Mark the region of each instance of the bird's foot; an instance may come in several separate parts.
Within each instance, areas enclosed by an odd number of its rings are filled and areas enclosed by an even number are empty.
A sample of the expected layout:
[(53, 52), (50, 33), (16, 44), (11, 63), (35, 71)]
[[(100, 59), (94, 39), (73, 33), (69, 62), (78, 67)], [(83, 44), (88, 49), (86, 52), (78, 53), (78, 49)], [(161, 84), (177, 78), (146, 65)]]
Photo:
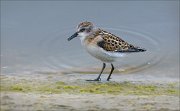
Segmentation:
[(90, 80), (85, 80), (88, 81), (101, 81), (101, 78), (96, 78), (98, 79)]

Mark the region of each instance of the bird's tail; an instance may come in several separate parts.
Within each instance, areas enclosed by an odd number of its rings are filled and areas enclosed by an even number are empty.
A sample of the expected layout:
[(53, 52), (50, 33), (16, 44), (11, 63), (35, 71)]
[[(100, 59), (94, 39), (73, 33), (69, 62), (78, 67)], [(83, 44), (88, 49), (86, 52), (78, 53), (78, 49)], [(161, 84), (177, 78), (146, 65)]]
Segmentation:
[(135, 47), (135, 52), (142, 52), (146, 51), (146, 49), (137, 47), (136, 49)]

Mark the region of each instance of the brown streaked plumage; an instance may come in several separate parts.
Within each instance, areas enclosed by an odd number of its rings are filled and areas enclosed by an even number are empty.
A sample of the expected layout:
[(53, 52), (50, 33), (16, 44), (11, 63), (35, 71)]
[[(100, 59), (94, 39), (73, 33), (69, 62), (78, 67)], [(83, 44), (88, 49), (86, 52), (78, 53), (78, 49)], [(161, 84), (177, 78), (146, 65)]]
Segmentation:
[[(138, 52), (143, 50), (145, 49), (141, 49), (138, 47), (136, 47), (131, 44), (128, 43), (119, 37), (118, 37), (113, 34), (108, 32), (101, 29), (97, 29), (93, 34), (88, 37), (87, 38), (86, 40), (90, 43), (94, 43), (94, 41), (96, 42), (98, 46), (99, 46), (105, 50), (107, 51), (120, 52)], [(98, 38), (100, 35), (102, 39), (101, 41), (97, 40), (97, 36)]]
[(106, 66), (106, 63), (111, 63), (111, 66), (112, 68), (109, 75), (107, 79), (107, 81), (109, 81), (112, 73), (113, 73), (114, 67), (112, 63), (119, 57), (123, 57), (126, 53), (135, 52), (142, 52), (146, 51), (145, 49), (133, 46), (133, 45), (128, 43), (119, 37), (116, 36), (108, 32), (101, 29), (96, 29), (91, 22), (86, 22), (88, 21), (80, 23), (77, 27), (77, 32), (75, 32), (72, 36), (68, 38), (68, 41), (76, 37), (79, 37), (81, 40), (81, 42), (89, 54), (102, 61), (103, 62), (103, 66), (101, 71), (98, 77), (94, 80), (89, 80), (92, 81), (99, 81), (101, 80), (100, 77), (103, 71)]
[(78, 26), (78, 28), (83, 27), (93, 26), (94, 25), (90, 22), (86, 22), (88, 21), (84, 22), (81, 22)]

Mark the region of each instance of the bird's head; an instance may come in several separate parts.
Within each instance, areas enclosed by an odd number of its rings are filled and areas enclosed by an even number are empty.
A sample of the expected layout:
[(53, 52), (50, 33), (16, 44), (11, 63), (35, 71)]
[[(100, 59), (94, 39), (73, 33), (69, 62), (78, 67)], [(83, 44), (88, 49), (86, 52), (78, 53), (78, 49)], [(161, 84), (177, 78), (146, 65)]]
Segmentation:
[(72, 36), (68, 38), (68, 42), (69, 41), (76, 37), (80, 37), (81, 38), (79, 39), (84, 38), (89, 35), (91, 34), (94, 29), (94, 27), (92, 23), (90, 22), (89, 22), (85, 21), (87, 22), (82, 22), (77, 26), (77, 30)]

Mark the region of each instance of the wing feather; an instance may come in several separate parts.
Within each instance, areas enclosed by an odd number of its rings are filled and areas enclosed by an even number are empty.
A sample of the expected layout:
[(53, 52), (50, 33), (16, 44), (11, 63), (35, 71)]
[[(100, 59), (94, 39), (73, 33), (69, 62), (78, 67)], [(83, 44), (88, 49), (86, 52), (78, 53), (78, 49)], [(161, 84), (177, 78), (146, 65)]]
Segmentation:
[(118, 52), (142, 52), (147, 50), (137, 47), (133, 46), (133, 45), (128, 43), (122, 39), (110, 33), (103, 30), (99, 30), (98, 32), (99, 33), (97, 34), (102, 36), (103, 40), (98, 42), (97, 45), (101, 47), (102, 48), (107, 51)]

